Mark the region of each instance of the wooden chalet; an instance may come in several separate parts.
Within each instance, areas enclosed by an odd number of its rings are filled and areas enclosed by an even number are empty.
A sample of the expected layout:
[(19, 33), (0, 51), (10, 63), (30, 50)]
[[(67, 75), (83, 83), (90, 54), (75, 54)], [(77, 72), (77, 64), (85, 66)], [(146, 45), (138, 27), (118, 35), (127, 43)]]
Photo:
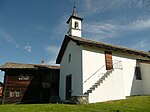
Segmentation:
[(58, 66), (54, 66), (39, 64), (29, 64), (11, 63), (6, 63), (0, 67), (0, 71), (1, 70), (5, 72), (4, 81), (3, 97), (2, 102), (3, 104), (18, 103), (41, 103), (58, 102), (59, 100), (59, 83), (60, 67)]
[(1, 105), (2, 97), (3, 87), (3, 83), (1, 81), (0, 84), (0, 103)]

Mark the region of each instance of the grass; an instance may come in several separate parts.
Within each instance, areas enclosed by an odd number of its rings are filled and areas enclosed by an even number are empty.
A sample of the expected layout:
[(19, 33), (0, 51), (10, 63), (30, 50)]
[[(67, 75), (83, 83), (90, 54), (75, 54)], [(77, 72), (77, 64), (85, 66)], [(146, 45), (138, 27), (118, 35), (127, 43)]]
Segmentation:
[(130, 97), (125, 100), (116, 101), (112, 101), (101, 103), (91, 104), (81, 105), (77, 105), (59, 104), (29, 104), (21, 105), (23, 104), (11, 105), (0, 105), (0, 112), (150, 112), (150, 96), (137, 96), (133, 97)]

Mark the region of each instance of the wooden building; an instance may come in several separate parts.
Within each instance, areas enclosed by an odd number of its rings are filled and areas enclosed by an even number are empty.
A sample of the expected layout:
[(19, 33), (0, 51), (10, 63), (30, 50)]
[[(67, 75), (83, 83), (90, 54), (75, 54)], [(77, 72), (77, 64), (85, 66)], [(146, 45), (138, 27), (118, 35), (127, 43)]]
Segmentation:
[(3, 83), (1, 81), (0, 84), (0, 103), (1, 105), (2, 97), (3, 87)]
[(6, 63), (0, 67), (0, 71), (1, 70), (5, 72), (4, 81), (4, 88), (2, 104), (15, 103), (44, 103), (55, 102), (59, 100), (59, 81), (60, 67), (58, 66), (43, 65), (31, 64), (10, 63), (9, 63)]

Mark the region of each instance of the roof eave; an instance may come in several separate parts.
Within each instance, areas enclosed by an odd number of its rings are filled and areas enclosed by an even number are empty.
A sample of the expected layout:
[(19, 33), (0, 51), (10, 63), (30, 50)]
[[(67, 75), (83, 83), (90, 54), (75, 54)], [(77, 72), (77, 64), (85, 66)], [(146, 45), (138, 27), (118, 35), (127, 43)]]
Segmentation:
[(96, 41), (88, 40), (88, 38), (86, 42), (86, 40), (80, 40), (81, 37), (68, 36), (66, 35), (64, 40), (63, 42), (57, 58), (56, 63), (56, 64), (60, 64), (66, 48), (68, 43), (71, 39), (73, 41), (78, 45), (83, 45), (94, 46), (98, 48), (103, 48), (114, 51), (126, 52), (130, 54), (139, 55), (143, 57), (146, 57), (150, 59), (150, 53), (148, 54), (147, 52), (141, 51), (136, 50), (132, 49), (119, 46), (111, 45), (112, 44), (108, 45), (104, 43), (96, 43)]
[(1, 66), (0, 65), (0, 70), (4, 71), (9, 70), (17, 70), (15, 69), (22, 70), (32, 70), (47, 69), (47, 70), (54, 69), (60, 69), (60, 66), (48, 65), (34, 64), (29, 64), (17, 63), (13, 63), (9, 62), (9, 64), (7, 61), (7, 63)]
[(62, 44), (59, 52), (56, 60), (56, 64), (60, 64), (63, 56), (66, 48), (68, 44), (68, 43), (70, 40), (70, 39), (66, 34)]
[(76, 16), (71, 15), (67, 21), (66, 23), (69, 24), (69, 22), (71, 19), (72, 18), (77, 19), (82, 21), (83, 19), (83, 18)]

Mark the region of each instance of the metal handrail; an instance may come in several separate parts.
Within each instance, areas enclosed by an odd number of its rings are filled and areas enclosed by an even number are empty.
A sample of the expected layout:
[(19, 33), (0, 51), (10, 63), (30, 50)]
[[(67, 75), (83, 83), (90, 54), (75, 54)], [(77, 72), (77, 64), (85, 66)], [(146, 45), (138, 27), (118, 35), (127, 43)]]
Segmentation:
[(93, 74), (88, 78), (85, 80), (83, 84), (85, 83), (91, 78), (104, 67), (106, 66), (104, 65)]
[[(101, 69), (99, 69), (93, 74), (85, 80), (83, 84), (84, 84), (89, 80), (95, 75), (96, 75), (96, 73), (100, 71), (100, 70), (106, 66), (106, 64), (101, 67), (99, 68)], [(112, 64), (114, 65), (121, 62), (120, 60), (113, 60), (118, 62), (114, 63)], [(105, 73), (101, 73), (98, 77), (102, 74), (103, 74)]]

